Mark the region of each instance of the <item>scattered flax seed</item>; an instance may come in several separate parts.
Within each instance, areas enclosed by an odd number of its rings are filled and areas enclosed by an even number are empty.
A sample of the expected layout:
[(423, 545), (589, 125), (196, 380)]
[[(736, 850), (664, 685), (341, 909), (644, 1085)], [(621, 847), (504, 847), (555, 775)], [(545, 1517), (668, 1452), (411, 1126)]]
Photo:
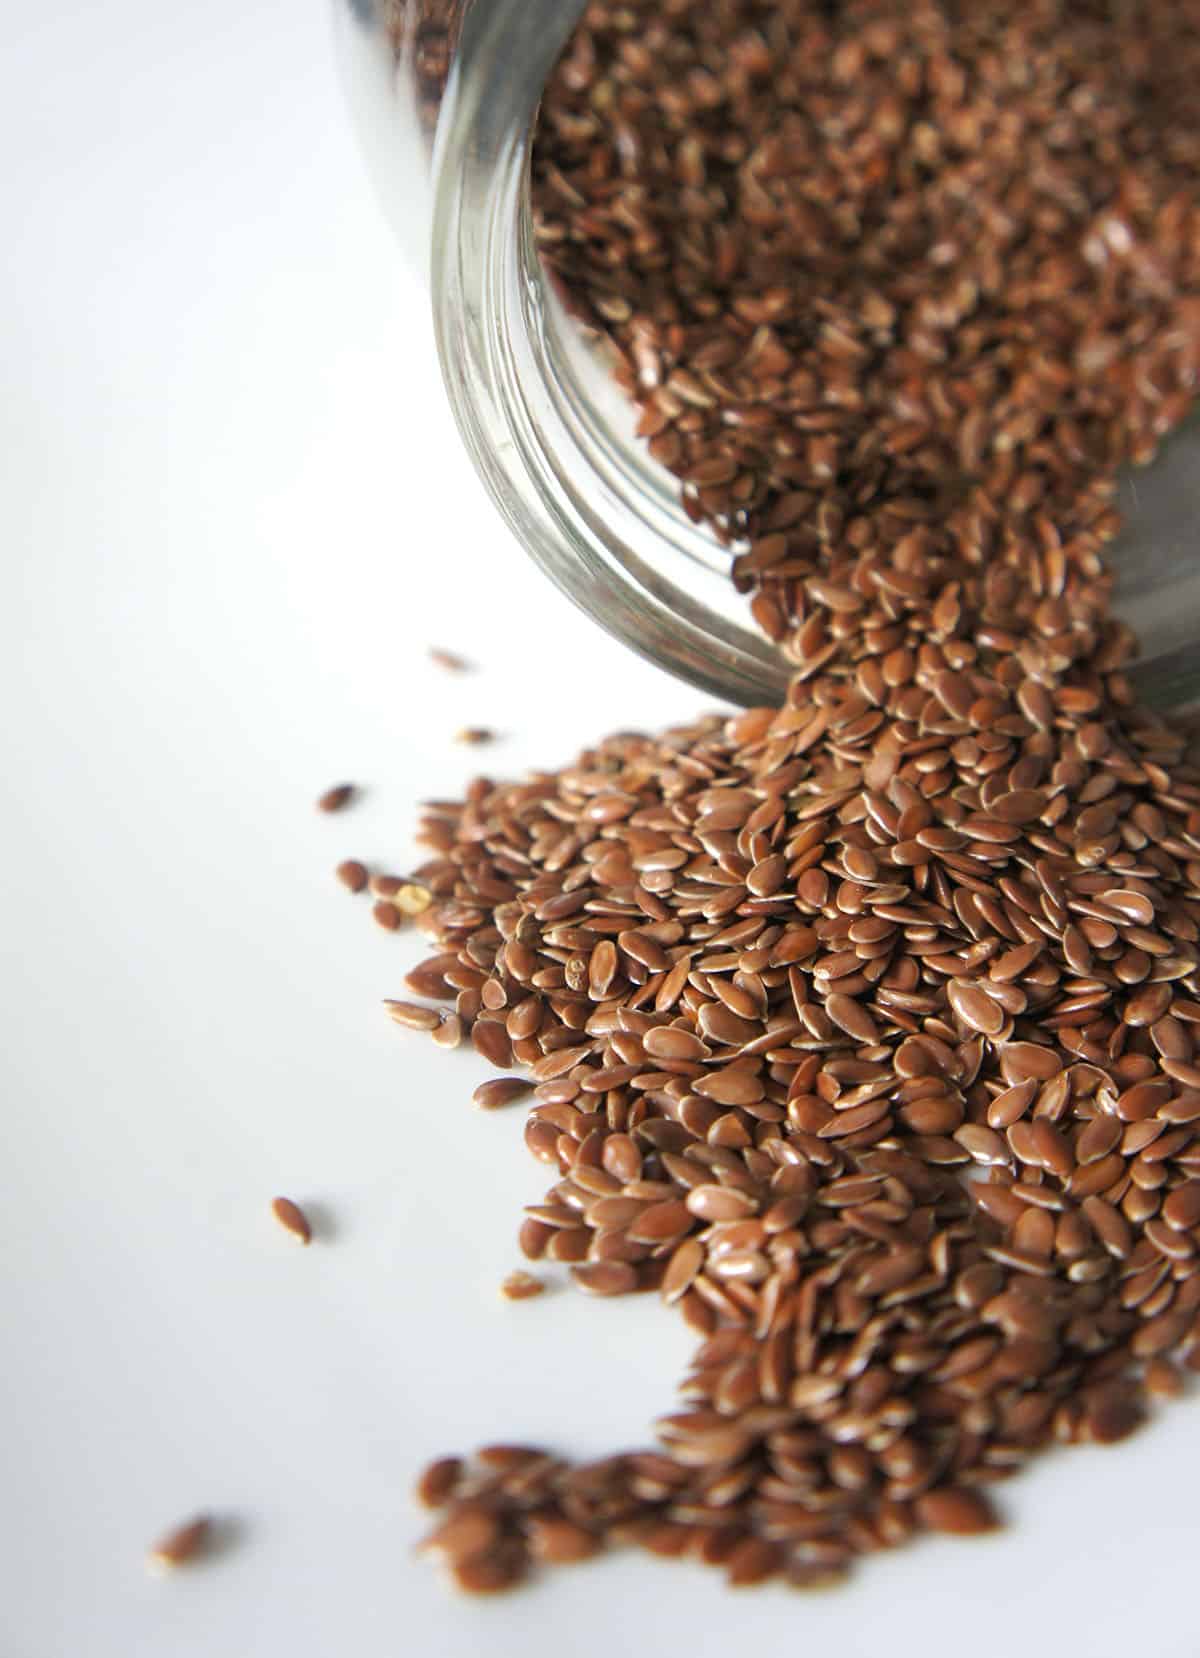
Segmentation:
[(1184, 1375), (1171, 1361), (1161, 1358), (1154, 1358), (1147, 1364), (1144, 1379), (1147, 1392), (1158, 1398), (1176, 1398), (1181, 1396), (1185, 1389)]
[(311, 1241), (312, 1234), (311, 1225), (306, 1214), (295, 1202), (285, 1197), (277, 1197), (272, 1201), (271, 1210), (279, 1225), (302, 1245), (307, 1246)]
[(932, 1530), (955, 1535), (975, 1535), (996, 1528), (999, 1522), (992, 1506), (983, 1493), (962, 1488), (939, 1488), (917, 1497), (916, 1508), (920, 1520)]
[(533, 1274), (520, 1270), (516, 1270), (505, 1277), (500, 1286), (501, 1295), (508, 1300), (517, 1301), (534, 1298), (543, 1294), (546, 1288), (545, 1282)]
[(345, 860), (337, 866), (335, 873), (340, 883), (353, 893), (363, 892), (368, 883), (368, 871), (362, 863), (356, 860)]
[(400, 910), (390, 900), (380, 899), (372, 906), (372, 915), (377, 924), (385, 930), (391, 932), (400, 928), (403, 919)]
[(439, 1010), (425, 1007), (411, 1002), (395, 1000), (385, 1000), (384, 1004), (391, 1019), (396, 1023), (409, 1029), (430, 1032), (436, 1031), (442, 1023), (443, 1015)]
[(444, 1017), (439, 1025), (430, 1031), (431, 1040), (439, 1047), (449, 1049), (459, 1046), (463, 1039), (464, 1032), (462, 1020), (455, 1013)]
[(450, 1568), (450, 1578), (455, 1587), (472, 1596), (503, 1593), (517, 1586), (525, 1578), (527, 1567), (525, 1551), (516, 1543), (506, 1544), (502, 1542), (493, 1551), (453, 1564)]
[(488, 727), (464, 727), (456, 733), (455, 740), (458, 744), (466, 746), (478, 746), (488, 744), (496, 740), (496, 733)]
[(207, 1552), (212, 1536), (212, 1523), (209, 1517), (200, 1515), (166, 1534), (148, 1551), (147, 1562), (150, 1569), (159, 1573), (167, 1573), (198, 1560)]
[(456, 1566), (487, 1554), (500, 1537), (500, 1524), (497, 1516), (481, 1504), (476, 1502), (459, 1504), (418, 1546), (422, 1551), (437, 1554), (447, 1565)]
[(566, 1519), (534, 1515), (529, 1522), (529, 1549), (534, 1558), (549, 1564), (564, 1564), (587, 1560), (597, 1553), (601, 1545), (595, 1533)]
[(342, 810), (350, 804), (357, 796), (358, 791), (355, 785), (350, 783), (344, 783), (332, 787), (320, 796), (317, 802), (318, 809), (323, 812), (330, 813)]
[(448, 672), (455, 673), (462, 673), (470, 671), (472, 665), (467, 659), (453, 652), (439, 648), (431, 648), (429, 654), (431, 661), (437, 666)]
[(530, 1079), (522, 1077), (501, 1077), (488, 1080), (478, 1085), (473, 1094), (473, 1102), (482, 1109), (491, 1110), (502, 1108), (528, 1096), (534, 1089), (534, 1084)]
[(419, 1477), (415, 1489), (417, 1500), (424, 1508), (435, 1509), (444, 1506), (449, 1500), (464, 1470), (462, 1459), (455, 1457), (443, 1457), (435, 1460), (426, 1466)]

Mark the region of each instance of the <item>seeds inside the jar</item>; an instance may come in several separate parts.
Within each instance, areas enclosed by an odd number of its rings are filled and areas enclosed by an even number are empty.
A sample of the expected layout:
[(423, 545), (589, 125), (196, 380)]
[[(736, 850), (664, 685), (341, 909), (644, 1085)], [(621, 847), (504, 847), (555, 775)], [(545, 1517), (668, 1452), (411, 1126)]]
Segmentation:
[(519, 1227), (524, 1257), (560, 1261), (593, 1296), (655, 1291), (702, 1338), (677, 1411), (657, 1423), (658, 1447), (576, 1467), (536, 1449), (454, 1466), (443, 1523), (428, 1541), (465, 1589), (490, 1592), (520, 1582), (530, 1563), (582, 1558), (611, 1540), (723, 1566), (732, 1583), (823, 1584), (921, 1530), (972, 1536), (997, 1524), (986, 1488), (1053, 1442), (1117, 1443), (1200, 1357), (1200, 778), (1184, 732), (1136, 705), (1127, 674), (1136, 644), (1111, 613), (1115, 469), (1144, 459), (1189, 409), (1200, 369), (1199, 18), (1170, 0), (1146, 0), (1133, 17), (997, 0), (967, 6), (743, 0), (707, 7), (593, 0), (544, 96), (532, 163), (535, 226), (543, 258), (569, 307), (606, 339), (652, 457), (679, 478), (685, 510), (730, 547), (732, 579), (794, 671), (784, 706), (590, 744), (572, 765), (513, 785), (485, 780), (425, 811), (422, 928), (439, 951), (408, 978), (416, 993), (446, 1004), (480, 1056), (530, 1077), (491, 1079), (474, 1096), (487, 1109), (532, 1093), (524, 1139), (553, 1182)]

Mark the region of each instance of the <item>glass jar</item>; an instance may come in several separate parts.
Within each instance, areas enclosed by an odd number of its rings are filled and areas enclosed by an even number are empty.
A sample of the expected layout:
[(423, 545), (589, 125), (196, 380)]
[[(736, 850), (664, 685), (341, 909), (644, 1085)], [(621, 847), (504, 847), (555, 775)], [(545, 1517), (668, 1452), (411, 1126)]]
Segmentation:
[[(584, 8), (585, 0), (335, 0), (336, 38), (351, 107), (382, 203), (411, 259), (428, 280), (443, 378), (462, 436), (485, 485), (519, 542), (565, 593), (601, 625), (661, 667), (732, 703), (781, 702), (789, 671), (785, 658), (755, 629), (728, 576), (729, 554), (682, 507), (676, 480), (652, 460), (634, 433), (635, 411), (614, 383), (602, 350), (564, 313), (535, 251), (529, 188), (529, 149), (542, 88)], [(1118, 576), (1118, 611), (1142, 639), (1143, 659), (1132, 675), (1144, 700), (1167, 709), (1200, 700), (1200, 570), (1193, 525), (1200, 520), (1200, 420), (1193, 417), (1150, 466), (1123, 477), (1119, 496), (1127, 527), (1109, 552)]]

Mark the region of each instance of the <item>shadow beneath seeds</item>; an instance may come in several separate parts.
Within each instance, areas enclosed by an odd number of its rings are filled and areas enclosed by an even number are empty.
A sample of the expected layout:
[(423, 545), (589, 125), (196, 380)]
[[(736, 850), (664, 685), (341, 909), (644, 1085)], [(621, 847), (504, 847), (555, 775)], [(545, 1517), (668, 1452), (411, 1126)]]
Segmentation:
[(344, 1232), (344, 1225), (326, 1203), (318, 1200), (304, 1202), (302, 1206), (310, 1226), (312, 1243), (325, 1245), (339, 1241)]
[(230, 1513), (212, 1515), (209, 1533), (201, 1563), (218, 1563), (243, 1547), (252, 1529), (247, 1520), (242, 1516)]

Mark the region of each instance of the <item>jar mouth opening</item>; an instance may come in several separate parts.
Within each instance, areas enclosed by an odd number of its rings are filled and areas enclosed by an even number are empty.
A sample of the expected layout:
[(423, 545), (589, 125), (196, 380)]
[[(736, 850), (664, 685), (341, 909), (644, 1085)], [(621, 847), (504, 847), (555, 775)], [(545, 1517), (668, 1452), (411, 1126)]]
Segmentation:
[[(434, 208), (431, 260), (434, 324), (443, 375), (457, 425), (478, 472), (517, 540), (564, 593), (603, 627), (657, 665), (723, 699), (742, 704), (783, 703), (791, 669), (783, 654), (753, 627), (746, 602), (729, 581), (730, 553), (683, 511), (678, 482), (634, 435), (634, 410), (596, 349), (556, 296), (535, 248), (528, 159), (541, 91), (583, 8), (583, 0), (563, 0), (548, 29), (544, 9), (520, 0), (495, 0), (468, 11), (442, 107), (433, 162)], [(1138, 632), (1147, 654), (1129, 673), (1137, 695), (1152, 706), (1177, 707), (1200, 700), (1200, 560), (1191, 526), (1200, 521), (1200, 410), (1170, 437), (1150, 468), (1124, 469), (1118, 493), (1126, 528), (1107, 552), (1117, 577), (1117, 614)]]
[(456, 421), (476, 467), (517, 539), (568, 597), (607, 630), (658, 665), (724, 699), (743, 704), (782, 703), (789, 675), (786, 659), (752, 625), (745, 602), (729, 581), (730, 553), (684, 513), (677, 482), (636, 437), (634, 407), (616, 384), (601, 352), (566, 312), (544, 271), (534, 241), (528, 157), (540, 93), (582, 6), (564, 5), (565, 21), (556, 38), (518, 1), (475, 9), (468, 17), (446, 93), (435, 151), (432, 283), (435, 328), (442, 369)]

